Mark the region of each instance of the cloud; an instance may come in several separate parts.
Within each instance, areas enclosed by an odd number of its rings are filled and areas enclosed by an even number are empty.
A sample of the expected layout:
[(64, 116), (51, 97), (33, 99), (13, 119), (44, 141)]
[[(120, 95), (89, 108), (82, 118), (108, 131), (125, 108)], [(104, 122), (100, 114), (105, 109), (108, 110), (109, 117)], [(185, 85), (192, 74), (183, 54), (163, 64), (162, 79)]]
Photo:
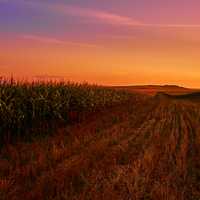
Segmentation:
[(143, 23), (145, 24), (141, 24), (141, 26), (152, 27), (167, 28), (200, 28), (200, 24), (147, 24)]
[[(88, 8), (85, 8), (77, 6), (57, 3), (53, 3), (37, 1), (27, 0), (13, 0), (12, 3), (19, 3), (31, 6), (38, 8), (39, 7), (43, 9), (47, 9), (52, 12), (59, 14), (65, 15), (69, 15), (84, 18), (89, 18), (98, 21), (102, 23), (114, 25), (119, 26), (135, 27), (158, 28), (180, 28), (178, 29), (185, 28), (200, 28), (200, 24), (161, 24), (147, 23), (134, 19), (131, 17), (120, 15), (116, 13), (109, 12), (100, 10), (96, 10)], [(9, 0), (0, 0), (0, 2), (4, 2), (11, 3)]]
[(50, 3), (38, 1), (26, 0), (14, 0), (11, 2), (8, 0), (0, 0), (0, 2), (3, 2), (19, 4), (30, 6), (37, 8), (47, 9), (52, 12), (54, 12), (58, 14), (75, 16), (80, 17), (91, 18), (100, 21), (104, 22), (102, 23), (117, 25), (127, 25), (125, 26), (134, 25), (139, 25), (142, 23), (131, 18), (126, 16), (122, 16), (117, 14), (103, 11), (99, 10), (95, 10), (88, 8), (81, 8), (83, 7), (69, 5), (57, 3)]
[(49, 9), (53, 9), (52, 10), (63, 14), (75, 16), (84, 17), (95, 19), (99, 21), (101, 21), (108, 24), (119, 25), (123, 25), (127, 26), (134, 25), (136, 26), (141, 24), (141, 22), (135, 20), (129, 17), (125, 16), (118, 15), (114, 13), (111, 13), (103, 11), (98, 10), (94, 10), (87, 8), (83, 8), (75, 6), (70, 6), (64, 5), (66, 6), (61, 5), (57, 5), (55, 6), (50, 6)]
[(138, 27), (149, 27), (168, 28), (200, 28), (200, 24), (159, 24), (145, 23), (141, 21), (136, 20), (130, 17), (126, 16), (119, 15), (115, 13), (113, 13), (97, 10), (92, 10), (88, 8), (83, 8), (75, 6), (59, 5), (57, 5), (53, 7), (50, 6), (49, 8), (57, 12), (68, 15), (83, 17), (92, 18), (98, 20), (107, 24), (117, 25), (119, 26)]
[(72, 42), (61, 40), (54, 38), (41, 36), (35, 35), (21, 35), (21, 38), (28, 40), (36, 41), (42, 43), (52, 44), (59, 45), (69, 45), (74, 46), (85, 47), (94, 48), (98, 48), (101, 46), (94, 45), (96, 44), (80, 43), (76, 42)]
[(138, 27), (144, 27), (171, 28), (200, 28), (200, 24), (161, 24), (145, 23), (141, 21), (136, 20), (130, 17), (120, 15), (113, 13), (102, 11), (97, 10), (93, 10), (86, 8), (82, 8), (74, 6), (64, 6), (58, 5), (51, 8), (53, 9), (53, 10), (64, 14), (76, 16), (92, 18), (103, 22), (107, 24), (117, 25), (119, 26)]

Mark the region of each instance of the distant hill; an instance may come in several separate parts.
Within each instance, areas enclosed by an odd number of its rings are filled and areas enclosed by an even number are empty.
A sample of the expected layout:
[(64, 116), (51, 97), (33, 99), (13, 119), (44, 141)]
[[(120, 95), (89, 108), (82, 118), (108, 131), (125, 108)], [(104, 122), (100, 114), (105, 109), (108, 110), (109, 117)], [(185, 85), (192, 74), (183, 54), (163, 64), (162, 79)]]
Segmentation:
[(195, 89), (185, 88), (180, 86), (174, 85), (138, 85), (134, 86), (118, 86), (114, 88), (121, 89), (126, 89), (133, 92), (136, 92), (148, 95), (152, 95), (153, 96), (160, 92), (162, 92), (168, 94), (176, 95), (185, 94), (196, 92), (200, 92), (200, 89)]

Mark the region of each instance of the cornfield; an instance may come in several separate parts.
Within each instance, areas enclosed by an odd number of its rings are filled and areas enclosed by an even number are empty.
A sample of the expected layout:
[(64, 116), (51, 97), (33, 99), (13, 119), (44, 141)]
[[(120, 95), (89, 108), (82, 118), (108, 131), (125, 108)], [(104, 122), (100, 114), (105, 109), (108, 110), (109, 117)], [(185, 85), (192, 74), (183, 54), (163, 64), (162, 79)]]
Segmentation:
[(79, 117), (98, 110), (98, 109), (122, 103), (126, 101), (130, 98), (131, 94), (127, 92), (94, 85), (90, 85), (86, 83), (81, 84), (69, 82), (66, 83), (62, 82), (34, 82), (30, 83), (26, 82), (17, 82), (13, 80), (2, 80), (0, 82), (0, 132), (1, 138), (6, 135), (15, 136), (22, 135), (26, 132), (32, 130), (36, 127), (47, 126), (45, 129), (53, 122), (61, 122), (67, 123), (73, 120), (73, 116)]

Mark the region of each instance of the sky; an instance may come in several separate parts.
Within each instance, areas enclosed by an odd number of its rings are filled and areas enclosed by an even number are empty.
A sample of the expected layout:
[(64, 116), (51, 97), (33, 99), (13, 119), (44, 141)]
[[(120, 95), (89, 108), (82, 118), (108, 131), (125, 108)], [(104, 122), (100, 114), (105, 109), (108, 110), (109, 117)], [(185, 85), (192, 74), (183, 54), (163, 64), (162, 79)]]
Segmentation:
[(12, 76), (24, 78), (55, 78), (82, 82), (85, 81), (92, 83), (107, 85), (128, 85), (151, 84), (175, 84), (188, 87), (200, 88), (200, 1), (196, 0), (123, 0), (6, 0), (0, 0), (0, 76)]

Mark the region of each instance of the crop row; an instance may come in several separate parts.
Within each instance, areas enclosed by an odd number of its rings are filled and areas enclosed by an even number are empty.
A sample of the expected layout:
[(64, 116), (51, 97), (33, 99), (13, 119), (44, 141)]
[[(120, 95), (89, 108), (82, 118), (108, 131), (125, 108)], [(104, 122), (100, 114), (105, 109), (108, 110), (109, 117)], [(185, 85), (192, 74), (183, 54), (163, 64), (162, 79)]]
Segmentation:
[(82, 84), (67, 82), (69, 83), (60, 83), (50, 82), (46, 83), (42, 82), (24, 83), (14, 82), (13, 80), (9, 81), (5, 81), (1, 80), (0, 85), (0, 132), (1, 136), (8, 134), (14, 135), (19, 134), (23, 134), (31, 127), (33, 128), (39, 124), (46, 124), (54, 122), (52, 121), (69, 122), (74, 116), (97, 111), (100, 108), (116, 105), (129, 100), (131, 96), (131, 94), (127, 92), (94, 85), (90, 85), (86, 83)]

